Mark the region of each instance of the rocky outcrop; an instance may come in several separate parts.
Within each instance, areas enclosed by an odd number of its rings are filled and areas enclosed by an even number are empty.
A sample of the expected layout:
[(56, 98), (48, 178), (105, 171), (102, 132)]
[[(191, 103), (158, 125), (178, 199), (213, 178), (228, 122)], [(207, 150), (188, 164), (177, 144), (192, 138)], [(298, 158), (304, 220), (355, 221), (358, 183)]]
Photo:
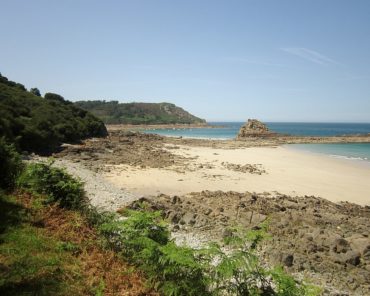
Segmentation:
[(287, 271), (307, 277), (315, 284), (323, 288), (323, 295), (369, 295), (370, 287), (370, 207), (347, 203), (341, 203), (337, 204), (314, 196), (294, 197), (284, 195), (264, 193), (264, 194), (215, 191), (201, 191), (179, 196), (160, 195), (142, 199), (138, 202), (133, 203), (128, 207), (140, 210), (144, 201), (148, 209), (159, 210), (170, 224), (176, 238), (184, 238), (184, 242), (198, 246), (214, 240), (220, 240), (233, 234), (232, 229), (236, 225), (246, 230), (258, 230), (261, 223), (268, 219), (268, 231), (270, 238), (262, 242), (259, 251), (260, 258), (267, 264), (284, 266)]
[(277, 134), (272, 132), (268, 129), (267, 125), (255, 119), (248, 119), (248, 121), (241, 127), (237, 136), (237, 139), (241, 139), (253, 137), (270, 137), (275, 135)]

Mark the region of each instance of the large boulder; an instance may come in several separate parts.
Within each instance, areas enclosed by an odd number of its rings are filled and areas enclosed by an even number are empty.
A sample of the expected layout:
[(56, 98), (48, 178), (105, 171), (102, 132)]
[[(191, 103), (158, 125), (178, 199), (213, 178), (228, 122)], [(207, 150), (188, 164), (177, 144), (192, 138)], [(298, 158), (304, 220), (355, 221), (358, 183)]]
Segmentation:
[(241, 127), (237, 136), (237, 139), (240, 139), (252, 137), (269, 137), (277, 134), (273, 133), (268, 129), (267, 125), (255, 119), (248, 119), (248, 121)]

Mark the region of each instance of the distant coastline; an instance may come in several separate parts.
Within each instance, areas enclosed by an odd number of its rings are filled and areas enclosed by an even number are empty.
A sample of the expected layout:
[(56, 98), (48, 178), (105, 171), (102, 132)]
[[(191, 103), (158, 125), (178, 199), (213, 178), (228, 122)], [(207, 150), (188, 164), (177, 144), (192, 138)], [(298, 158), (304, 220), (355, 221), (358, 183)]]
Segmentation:
[(214, 125), (207, 123), (201, 123), (183, 124), (179, 123), (177, 124), (106, 124), (107, 129), (110, 130), (135, 130), (139, 131), (148, 130), (156, 130), (177, 129), (188, 129), (199, 128), (197, 129), (203, 128), (207, 129), (216, 128), (222, 128), (222, 126)]
[[(186, 138), (194, 138), (223, 139), (234, 139), (238, 133), (239, 129), (246, 122), (205, 122), (207, 123), (185, 124), (144, 124), (136, 125), (128, 124), (112, 125), (108, 124), (106, 128), (113, 130), (122, 129), (126, 130), (128, 129), (153, 132), (151, 131), (158, 131), (158, 134), (165, 136), (180, 136)], [(266, 122), (271, 131), (284, 135), (304, 137), (328, 137), (326, 136), (337, 137), (366, 137), (370, 135), (370, 123), (316, 123), (274, 122)]]
[(161, 102), (163, 103), (145, 103), (141, 102), (121, 103), (116, 101), (87, 100), (89, 101), (78, 101), (73, 104), (85, 110), (90, 112), (102, 120), (106, 124), (113, 124), (144, 125), (148, 124), (150, 125), (173, 124), (206, 124), (206, 120), (198, 117), (190, 113), (182, 108), (171, 103)]

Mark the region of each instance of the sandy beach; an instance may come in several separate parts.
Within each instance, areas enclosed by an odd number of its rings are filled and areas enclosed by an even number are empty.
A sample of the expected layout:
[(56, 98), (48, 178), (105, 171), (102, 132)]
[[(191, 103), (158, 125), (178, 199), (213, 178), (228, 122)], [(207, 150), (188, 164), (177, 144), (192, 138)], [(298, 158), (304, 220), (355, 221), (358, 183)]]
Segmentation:
[[(110, 171), (104, 174), (105, 178), (119, 186), (141, 195), (156, 195), (160, 193), (171, 195), (179, 195), (206, 190), (218, 190), (243, 192), (247, 191), (260, 193), (265, 192), (285, 194), (295, 196), (313, 195), (328, 199), (333, 202), (346, 201), (363, 205), (370, 205), (370, 164), (342, 159), (336, 159), (329, 156), (299, 151), (285, 147), (265, 147), (234, 149), (217, 149), (206, 147), (177, 146), (167, 145), (167, 150), (188, 160), (184, 167), (148, 168), (142, 168), (121, 164), (110, 166)], [(267, 172), (257, 173), (243, 172), (240, 168), (247, 164), (255, 166)]]

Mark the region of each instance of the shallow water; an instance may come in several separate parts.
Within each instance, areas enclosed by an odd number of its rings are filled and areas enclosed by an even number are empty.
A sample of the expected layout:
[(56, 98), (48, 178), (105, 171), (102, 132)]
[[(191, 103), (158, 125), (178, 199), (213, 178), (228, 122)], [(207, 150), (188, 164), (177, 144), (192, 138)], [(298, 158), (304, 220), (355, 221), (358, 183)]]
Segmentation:
[(337, 158), (342, 158), (346, 159), (367, 161), (370, 162), (370, 143), (342, 143), (338, 144), (292, 144), (288, 147), (296, 148), (300, 150), (318, 153), (326, 154), (332, 157)]
[[(306, 136), (329, 136), (355, 134), (366, 134), (370, 133), (370, 123), (294, 123), (268, 122), (267, 124), (270, 130), (280, 133), (286, 134)], [(155, 133), (167, 136), (179, 136), (191, 138), (220, 139), (231, 139), (235, 138), (240, 128), (245, 123), (241, 122), (210, 122), (211, 125), (220, 126), (215, 128), (194, 128), (160, 129), (143, 131), (149, 133)], [(370, 143), (352, 143), (350, 144), (296, 144), (290, 145), (294, 148), (313, 152), (326, 154), (334, 157), (351, 159), (356, 160), (370, 161)]]
[[(370, 133), (370, 123), (292, 123), (268, 122), (267, 125), (271, 131), (286, 134), (306, 136), (329, 136), (355, 134), (365, 134)], [(218, 126), (220, 128), (177, 128), (149, 130), (147, 132), (170, 136), (179, 136), (196, 138), (230, 139), (235, 138), (240, 128), (245, 123), (241, 122), (210, 122), (211, 125)]]

